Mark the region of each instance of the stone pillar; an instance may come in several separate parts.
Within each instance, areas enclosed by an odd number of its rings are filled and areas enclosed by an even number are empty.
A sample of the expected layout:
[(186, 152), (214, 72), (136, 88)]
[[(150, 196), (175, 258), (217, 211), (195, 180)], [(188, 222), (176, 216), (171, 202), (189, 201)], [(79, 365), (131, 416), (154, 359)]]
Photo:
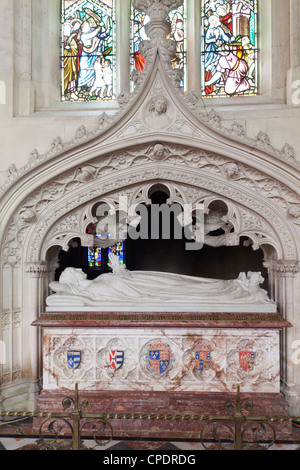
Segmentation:
[(170, 31), (171, 25), (167, 18), (170, 11), (177, 8), (183, 4), (183, 0), (165, 0), (162, 2), (159, 0), (133, 0), (133, 6), (139, 11), (144, 13), (149, 16), (149, 21), (146, 26), (146, 31), (149, 41), (145, 41), (140, 44), (140, 50), (146, 61), (145, 69), (151, 61), (152, 63), (153, 55), (158, 49), (161, 56), (162, 61), (168, 70), (169, 74), (174, 86), (178, 88), (182, 77), (182, 71), (179, 69), (173, 69), (171, 63), (171, 59), (175, 52), (176, 48), (175, 42), (166, 38)]
[(117, 95), (121, 93), (129, 94), (130, 88), (130, 83), (129, 79), (130, 71), (130, 63), (128, 59), (130, 55), (130, 43), (129, 39), (130, 35), (130, 0), (123, 0), (120, 2), (116, 2), (116, 19), (117, 25), (116, 29), (117, 33), (117, 61), (118, 71), (117, 76), (119, 77), (116, 86), (117, 90), (116, 91)]
[(187, 29), (186, 33), (187, 41), (187, 64), (193, 64), (193, 66), (187, 66), (187, 80), (186, 91), (190, 92), (201, 89), (201, 27), (201, 6), (199, 1), (187, 0)]
[(300, 7), (299, 0), (289, 0), (290, 35), (290, 49), (289, 53), (290, 61), (290, 67), (287, 73), (287, 104), (291, 106), (300, 106), (300, 33), (299, 29), (300, 19)]
[(277, 279), (278, 285), (277, 297), (276, 299), (280, 311), (285, 319), (291, 323), (293, 327), (285, 329), (282, 334), (281, 358), (282, 378), (282, 390), (291, 407), (297, 398), (296, 383), (296, 365), (293, 360), (294, 352), (293, 348), (296, 337), (297, 326), (296, 323), (297, 321), (295, 309), (295, 276), (299, 271), (299, 265), (298, 261), (290, 261), (280, 260), (273, 263), (273, 271)]
[(40, 389), (40, 382), (42, 375), (42, 339), (39, 330), (31, 325), (34, 320), (36, 320), (44, 309), (44, 291), (49, 273), (49, 264), (43, 261), (33, 262), (25, 263), (25, 271), (27, 275), (24, 276), (23, 283), (23, 331), (27, 332), (24, 338), (24, 343), (23, 348), (25, 355), (28, 359), (27, 368), (29, 388), (28, 393), (28, 406), (33, 408), (36, 395)]
[(34, 109), (34, 100), (32, 78), (31, 69), (32, 71), (31, 44), (32, 40), (31, 36), (32, 20), (31, 14), (32, 8), (31, 0), (23, 0), (22, 10), (20, 13), (20, 7), (18, 4), (18, 11), (15, 12), (15, 21), (21, 22), (19, 23), (17, 29), (19, 33), (17, 37), (18, 45), (17, 49), (22, 57), (22, 61), (16, 62), (20, 64), (19, 70), (17, 70), (19, 86), (18, 87), (18, 96), (15, 102), (15, 113), (21, 115), (30, 115)]

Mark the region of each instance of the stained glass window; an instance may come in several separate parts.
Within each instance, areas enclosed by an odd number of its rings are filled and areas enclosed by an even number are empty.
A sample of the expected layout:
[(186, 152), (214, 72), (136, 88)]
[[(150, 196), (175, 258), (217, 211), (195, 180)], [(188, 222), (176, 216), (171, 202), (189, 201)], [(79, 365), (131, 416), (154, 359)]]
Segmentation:
[(202, 32), (201, 37), (202, 65), (201, 69), (202, 75), (202, 95), (206, 97), (222, 97), (248, 95), (254, 95), (258, 93), (258, 49), (257, 0), (202, 0), (201, 23)]
[(125, 241), (116, 243), (114, 247), (104, 248), (99, 247), (96, 239), (102, 240), (104, 235), (105, 242), (107, 237), (107, 233), (102, 233), (98, 228), (96, 224), (90, 224), (87, 230), (87, 234), (94, 235), (94, 246), (89, 246), (87, 249), (87, 263), (89, 268), (101, 268), (105, 269), (110, 263), (108, 256), (114, 248), (122, 265), (125, 263)]
[[(172, 10), (169, 14), (169, 20), (171, 24), (171, 32), (168, 38), (173, 39), (176, 43), (176, 52), (172, 59), (172, 64), (173, 68), (177, 68), (182, 69), (185, 74), (186, 66), (186, 57), (185, 34), (185, 24), (186, 20), (185, 15), (186, 10), (184, 1), (184, 5), (180, 7), (176, 10)], [(184, 82), (182, 82), (183, 87)]]
[[(169, 14), (168, 18), (171, 24), (171, 32), (167, 37), (177, 42), (176, 43), (176, 52), (172, 59), (172, 64), (173, 68), (182, 68), (185, 72), (186, 62), (185, 33), (185, 24), (186, 20), (185, 15), (186, 10), (184, 1), (184, 5), (175, 10), (172, 10)], [(131, 69), (143, 71), (145, 64), (145, 60), (140, 51), (140, 43), (145, 40), (148, 39), (146, 31), (146, 26), (149, 21), (149, 17), (143, 13), (140, 13), (131, 6)]]
[[(124, 264), (124, 242), (120, 242), (115, 245), (116, 249), (116, 254), (118, 255), (120, 263), (123, 264)], [(112, 252), (113, 248), (114, 247), (110, 247), (108, 250), (108, 254), (110, 254)], [(108, 261), (108, 265), (110, 262), (111, 261)]]
[(132, 69), (136, 69), (142, 71), (143, 71), (145, 64), (145, 60), (140, 51), (140, 43), (145, 40), (148, 39), (145, 26), (149, 21), (149, 17), (143, 13), (136, 11), (132, 5), (131, 10), (131, 34), (132, 38), (131, 43), (132, 43), (131, 50), (132, 48), (131, 55), (131, 63)]
[(89, 247), (88, 250), (88, 267), (93, 268), (98, 268), (102, 267), (102, 251), (100, 247)]
[(115, 99), (114, 89), (115, 75), (115, 39), (114, 0), (62, 0), (62, 39), (61, 62), (62, 75), (61, 80), (61, 95), (63, 101), (98, 101)]

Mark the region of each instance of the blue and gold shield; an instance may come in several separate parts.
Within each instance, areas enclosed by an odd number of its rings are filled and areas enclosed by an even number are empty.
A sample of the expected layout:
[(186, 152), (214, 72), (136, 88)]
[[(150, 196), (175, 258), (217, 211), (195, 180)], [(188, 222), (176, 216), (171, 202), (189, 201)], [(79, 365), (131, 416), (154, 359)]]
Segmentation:
[(170, 349), (168, 345), (159, 341), (154, 343), (150, 347), (148, 351), (148, 362), (150, 367), (152, 371), (160, 375), (166, 372), (170, 364)]
[(67, 360), (68, 364), (71, 369), (75, 369), (80, 365), (81, 359), (81, 351), (69, 350), (67, 352)]

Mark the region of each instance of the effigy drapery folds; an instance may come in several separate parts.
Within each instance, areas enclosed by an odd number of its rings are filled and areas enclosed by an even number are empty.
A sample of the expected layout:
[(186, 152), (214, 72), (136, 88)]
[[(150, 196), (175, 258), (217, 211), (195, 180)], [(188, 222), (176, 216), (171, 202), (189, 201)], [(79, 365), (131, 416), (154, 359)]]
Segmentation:
[(47, 311), (115, 311), (176, 312), (263, 312), (276, 313), (276, 304), (268, 296), (267, 292), (259, 287), (264, 280), (259, 272), (240, 273), (237, 279), (229, 280), (223, 280), (190, 276), (178, 274), (152, 271), (129, 271), (124, 264), (120, 263), (117, 255), (111, 252), (110, 259), (112, 272), (102, 274), (92, 280), (88, 280), (86, 275), (81, 269), (73, 268), (66, 268), (62, 273), (58, 282), (50, 282), (50, 287), (55, 293), (46, 298)]

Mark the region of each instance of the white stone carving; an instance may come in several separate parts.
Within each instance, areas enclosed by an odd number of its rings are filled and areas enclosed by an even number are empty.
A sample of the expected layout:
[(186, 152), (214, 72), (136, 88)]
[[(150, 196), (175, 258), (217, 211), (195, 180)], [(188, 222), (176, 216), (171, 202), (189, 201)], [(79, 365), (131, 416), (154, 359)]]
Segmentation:
[[(118, 100), (120, 110), (99, 115), (95, 128), (89, 132), (83, 125), (79, 127), (70, 141), (65, 142), (59, 137), (50, 140), (49, 150), (42, 154), (35, 149), (29, 154), (27, 163), (19, 168), (12, 164), (7, 171), (7, 180), (0, 189), (1, 201), (1, 264), (9, 270), (3, 274), (3, 287), (9, 286), (13, 298), (5, 299), (9, 305), (18, 305), (22, 298), (20, 309), (5, 309), (2, 320), (6, 335), (12, 327), (23, 326), (22, 339), (28, 338), (28, 320), (38, 314), (38, 305), (43, 303), (40, 293), (45, 288), (43, 278), (48, 277), (50, 266), (45, 262), (48, 247), (58, 246), (67, 249), (69, 240), (78, 235), (84, 245), (90, 242), (85, 230), (87, 223), (93, 219), (86, 207), (103, 198), (115, 199), (118, 193), (128, 193), (132, 201), (147, 201), (147, 190), (150, 184), (162, 183), (168, 186), (171, 200), (185, 202), (202, 201), (208, 209), (212, 198), (221, 199), (228, 207), (226, 218), (221, 221), (225, 236), (209, 241), (215, 244), (236, 245), (242, 236), (248, 237), (253, 249), (270, 245), (282, 261), (272, 260), (271, 274), (280, 282), (297, 275), (299, 270), (299, 173), (300, 163), (295, 157), (295, 149), (287, 144), (276, 150), (266, 132), (259, 132), (256, 138), (248, 138), (244, 121), (224, 124), (220, 115), (208, 105), (204, 106), (200, 94), (193, 92), (186, 94), (179, 87), (180, 71), (172, 69), (170, 59), (174, 51), (174, 43), (165, 39), (169, 26), (166, 18), (169, 10), (181, 4), (183, 0), (136, 0), (136, 6), (147, 11), (151, 19), (148, 29), (149, 40), (141, 44), (141, 51), (146, 59), (145, 71), (135, 76), (135, 89), (132, 94), (122, 93)], [(153, 378), (147, 369), (139, 366), (141, 348), (151, 343), (158, 333), (143, 332), (143, 337), (131, 335), (135, 351), (130, 350), (141, 379), (138, 383), (128, 379), (134, 375), (133, 361), (127, 375), (122, 371), (117, 375), (108, 374), (96, 363), (96, 353), (101, 349), (96, 346), (97, 332), (84, 334), (83, 342), (52, 342), (56, 352), (54, 369), (45, 355), (45, 365), (48, 369), (52, 389), (59, 384), (73, 388), (74, 380), (78, 379), (92, 389), (96, 389), (103, 378), (107, 389), (116, 389), (116, 384), (127, 389), (145, 389), (208, 390), (217, 391), (235, 389), (237, 380), (242, 380), (249, 391), (279, 391), (279, 371), (269, 372), (268, 381), (262, 370), (270, 371), (270, 365), (275, 363), (270, 347), (261, 341), (274, 332), (258, 332), (254, 344), (242, 343), (250, 332), (238, 332), (239, 340), (226, 341), (226, 334), (206, 331), (207, 341), (212, 346), (212, 370), (202, 373), (194, 369), (190, 376), (185, 367), (181, 374), (180, 366), (184, 347), (181, 342), (183, 335), (191, 339), (191, 331), (178, 336), (171, 332), (161, 331), (162, 341), (168, 336), (174, 359), (165, 383), (160, 380), (153, 385)], [(15, 351), (16, 339), (12, 338), (9, 348), (14, 354), (8, 367), (3, 367), (1, 380), (4, 384), (27, 377), (34, 368), (33, 360), (24, 358), (24, 371), (20, 371), (18, 355)], [(256, 356), (258, 360), (250, 374), (250, 384), (243, 370), (237, 374), (235, 361), (241, 346), (259, 352), (268, 351), (268, 366), (264, 354)], [(173, 118), (160, 127), (152, 116), (148, 121), (150, 112), (144, 107), (152, 97), (162, 94), (168, 102), (166, 110), (157, 117)], [(82, 367), (72, 374), (65, 364), (65, 347), (80, 347), (84, 353)], [(282, 301), (281, 307), (293, 320), (292, 298), (286, 290), (278, 294)], [(114, 332), (107, 332), (102, 348), (119, 344)], [(32, 285), (32, 295), (36, 297), (36, 310), (32, 308), (33, 300), (27, 296), (26, 285)], [(24, 271), (32, 277), (40, 278), (38, 282), (23, 276)], [(35, 345), (27, 356), (35, 357)], [(221, 343), (223, 347), (216, 352), (214, 346)], [(260, 361), (267, 366), (259, 369)], [(221, 357), (228, 359), (224, 366)], [(37, 382), (37, 375), (29, 379)], [(194, 345), (189, 343), (192, 353)], [(66, 371), (60, 376), (61, 368)]]
[[(292, 242), (288, 240), (290, 236), (276, 212), (256, 200), (258, 194), (274, 202), (277, 208), (281, 207), (283, 212), (291, 208), (297, 207), (299, 197), (281, 183), (270, 178), (246, 165), (238, 165), (223, 157), (178, 146), (164, 145), (164, 151), (163, 162), (176, 162), (176, 169), (167, 172), (162, 169), (154, 175), (149, 170), (145, 173), (136, 172), (137, 165), (161, 159), (161, 146), (159, 153), (157, 146), (142, 147), (125, 152), (117, 152), (112, 155), (64, 175), (54, 183), (50, 183), (31, 195), (21, 207), (20, 212), (30, 211), (30, 214), (39, 214), (55, 201), (59, 201), (59, 208), (52, 217), (47, 216), (47, 221), (40, 221), (40, 228), (36, 227), (33, 236), (31, 249), (41, 249), (38, 244), (42, 241), (45, 235), (39, 235), (40, 231), (45, 234), (51, 226), (62, 215), (97, 196), (113, 189), (124, 187), (128, 177), (114, 178), (107, 182), (95, 185), (94, 180), (121, 168), (132, 168), (132, 172), (128, 179), (128, 184), (151, 178), (161, 178), (165, 180), (180, 181), (188, 185), (215, 192), (248, 207), (272, 224), (273, 229), (268, 232), (273, 234), (270, 240), (274, 247), (275, 229), (287, 250), (285, 256), (295, 260), (296, 255), (292, 248)], [(16, 217), (6, 235), (2, 260), (6, 263), (6, 259), (20, 259), (19, 249), (21, 249), (24, 237), (30, 226), (30, 218), (22, 221), (22, 231)], [(189, 167), (211, 172), (211, 176), (217, 175), (224, 176), (224, 184), (215, 184), (211, 178), (193, 177), (179, 170)], [(240, 185), (238, 191), (233, 191), (225, 181), (231, 180)], [(246, 187), (253, 193), (251, 198), (243, 194)], [(290, 216), (292, 223), (300, 224), (299, 218)], [(80, 196), (73, 196), (72, 191), (81, 188)], [(85, 185), (89, 182), (93, 183), (93, 188)], [(69, 195), (69, 202), (61, 197)], [(80, 186), (84, 184), (84, 193)], [(32, 261), (35, 256), (32, 251)]]
[(150, 99), (146, 106), (145, 111), (144, 120), (151, 128), (156, 129), (164, 129), (168, 127), (172, 121), (171, 114), (172, 116), (172, 109), (170, 109), (170, 105), (167, 100), (165, 96), (161, 95), (156, 95)]
[[(76, 335), (65, 338), (59, 337), (54, 339), (52, 347), (54, 347), (53, 364), (56, 370), (60, 370), (61, 379), (71, 381), (87, 381), (94, 378), (91, 371), (93, 366), (94, 358), (93, 350), (86, 340), (86, 338), (80, 338)], [(67, 353), (69, 350), (82, 351), (80, 366), (72, 369), (68, 363)], [(54, 378), (58, 387), (59, 387), (59, 376), (54, 374)]]
[[(116, 337), (104, 342), (101, 338), (97, 339), (97, 351), (96, 355), (97, 375), (99, 379), (105, 375), (107, 380), (112, 381), (126, 380), (128, 381), (137, 379), (137, 374), (136, 363), (134, 359), (135, 353), (131, 343), (125, 338)], [(120, 355), (120, 360), (118, 365), (113, 360), (114, 353)], [(126, 362), (126, 368), (124, 365)]]
[(73, 268), (66, 268), (61, 275), (59, 281), (50, 283), (50, 287), (55, 293), (46, 298), (47, 310), (52, 310), (95, 309), (102, 311), (194, 311), (237, 311), (276, 312), (276, 304), (268, 298), (267, 292), (259, 287), (263, 280), (261, 273), (241, 273), (236, 280), (219, 280), (186, 276), (178, 274), (127, 270), (125, 265), (120, 263), (117, 255), (113, 251), (110, 255), (110, 261), (113, 272), (103, 274), (92, 280), (88, 280), (86, 275), (81, 269)]
[(179, 7), (183, 2), (183, 0), (133, 0), (133, 6), (139, 11), (144, 12), (152, 19), (156, 18), (165, 19), (170, 11)]
[(25, 267), (25, 272), (29, 274), (31, 276), (29, 277), (37, 278), (46, 277), (48, 273), (49, 275), (50, 270), (48, 264), (46, 263), (40, 262), (36, 262), (38, 263), (27, 263)]

